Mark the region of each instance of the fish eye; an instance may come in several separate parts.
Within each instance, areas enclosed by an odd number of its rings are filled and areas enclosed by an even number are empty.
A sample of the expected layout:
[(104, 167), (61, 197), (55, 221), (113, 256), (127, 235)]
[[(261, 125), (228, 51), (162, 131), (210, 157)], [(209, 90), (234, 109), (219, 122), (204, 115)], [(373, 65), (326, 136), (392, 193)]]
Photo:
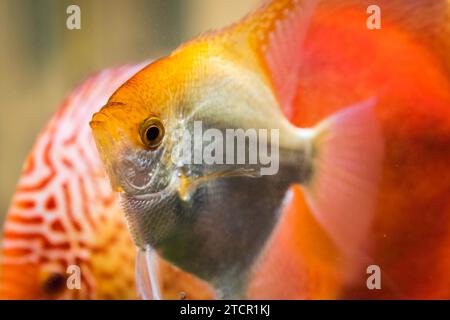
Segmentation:
[(161, 143), (164, 136), (165, 131), (162, 123), (159, 118), (154, 117), (150, 117), (143, 122), (140, 128), (140, 137), (143, 144), (150, 149), (156, 149)]
[(44, 281), (42, 284), (42, 289), (44, 293), (50, 296), (56, 295), (64, 290), (66, 283), (66, 278), (63, 274), (59, 273), (51, 273)]

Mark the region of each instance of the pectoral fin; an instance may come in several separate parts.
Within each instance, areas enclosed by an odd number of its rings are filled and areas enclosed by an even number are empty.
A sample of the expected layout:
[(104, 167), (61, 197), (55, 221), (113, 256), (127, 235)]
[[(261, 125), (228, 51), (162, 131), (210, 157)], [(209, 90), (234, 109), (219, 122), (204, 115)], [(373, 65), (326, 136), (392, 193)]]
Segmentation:
[(139, 249), (136, 258), (136, 279), (138, 291), (142, 299), (147, 300), (161, 300), (161, 295), (158, 282), (156, 268), (156, 256), (151, 247), (147, 246), (145, 250)]

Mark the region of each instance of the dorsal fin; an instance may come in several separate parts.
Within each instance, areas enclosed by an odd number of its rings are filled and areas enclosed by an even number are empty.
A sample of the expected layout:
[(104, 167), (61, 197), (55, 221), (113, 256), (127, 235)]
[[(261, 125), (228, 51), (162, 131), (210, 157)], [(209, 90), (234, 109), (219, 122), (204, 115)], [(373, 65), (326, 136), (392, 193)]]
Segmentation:
[(287, 1), (272, 2), (255, 22), (262, 24), (253, 33), (250, 39), (252, 48), (256, 53), (260, 64), (264, 70), (273, 88), (281, 107), (289, 117), (294, 107), (292, 104), (297, 90), (302, 60), (302, 47), (308, 28), (310, 20), (319, 1), (317, 0), (285, 0)]
[[(342, 10), (352, 8), (365, 17), (367, 8), (370, 3), (360, 0), (350, 0), (346, 1), (334, 0), (321, 1), (317, 0), (267, 0), (258, 8), (236, 23), (222, 29), (208, 32), (185, 44), (181, 48), (193, 43), (205, 41), (215, 45), (220, 44), (234, 52), (236, 60), (247, 66), (262, 72), (273, 89), (282, 109), (290, 120), (295, 107), (293, 102), (299, 90), (298, 82), (301, 75), (301, 66), (303, 61), (302, 48), (313, 15), (326, 11), (338, 13)], [(438, 0), (425, 6), (413, 2), (403, 1), (380, 0), (377, 4), (383, 11), (382, 21), (384, 27), (393, 26), (416, 38), (433, 52), (447, 69), (450, 70), (450, 64), (446, 58), (450, 49), (450, 43), (448, 36), (450, 32), (450, 25), (448, 21), (450, 6), (450, 2), (446, 0)]]
[(288, 116), (294, 108), (292, 102), (296, 93), (301, 62), (302, 43), (307, 32), (311, 16), (320, 0), (268, 0), (253, 12), (244, 17), (241, 21), (223, 29), (206, 33), (180, 47), (174, 53), (190, 44), (205, 41), (217, 44), (222, 44), (235, 53), (238, 61), (247, 66), (255, 68), (263, 74), (272, 87), (282, 109)]

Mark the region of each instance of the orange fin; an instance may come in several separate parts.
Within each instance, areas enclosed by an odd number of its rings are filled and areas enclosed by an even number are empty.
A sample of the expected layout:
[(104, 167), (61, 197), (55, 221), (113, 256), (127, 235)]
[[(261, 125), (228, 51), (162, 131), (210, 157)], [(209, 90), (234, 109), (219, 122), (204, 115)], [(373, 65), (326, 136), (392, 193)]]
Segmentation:
[(318, 221), (343, 254), (348, 257), (360, 258), (365, 252), (367, 244), (366, 238), (374, 215), (378, 186), (381, 173), (383, 154), (383, 138), (374, 109), (376, 99), (370, 99), (351, 107), (343, 110), (324, 120), (314, 129), (312, 165), (313, 174), (310, 180), (303, 186), (307, 202)]
[(285, 199), (285, 204), (281, 209), (280, 219), (269, 240), (263, 253), (256, 263), (250, 278), (246, 299), (335, 299), (339, 297), (341, 286), (339, 278), (340, 267), (336, 247), (312, 214), (305, 200), (304, 195), (299, 185), (295, 185), (290, 188)]
[[(248, 32), (245, 38), (256, 58), (258, 67), (262, 69), (262, 73), (266, 75), (267, 80), (273, 89), (282, 110), (286, 113), (289, 118), (295, 107), (293, 104), (298, 88), (298, 84), (301, 73), (303, 45), (312, 17), (316, 10), (319, 0), (280, 0), (278, 1), (269, 1), (253, 14), (246, 18), (242, 23), (242, 29)], [(241, 30), (237, 26), (235, 30)]]
[(294, 107), (293, 102), (297, 91), (301, 65), (302, 65), (302, 48), (311, 18), (316, 8), (318, 1), (314, 0), (307, 0), (303, 1), (289, 1), (275, 11), (271, 27), (261, 34), (262, 40), (266, 42), (261, 46), (261, 54), (266, 66), (275, 92), (281, 106), (284, 111), (290, 114)]
[[(232, 48), (235, 59), (248, 67), (252, 67), (265, 76), (266, 81), (273, 89), (283, 111), (290, 114), (294, 108), (293, 103), (297, 91), (302, 61), (302, 47), (312, 17), (320, 0), (273, 0), (266, 2), (256, 10), (237, 23), (218, 31), (213, 31), (196, 38), (193, 42), (205, 41), (217, 44), (222, 43), (227, 49)], [(181, 47), (185, 47), (189, 42)]]

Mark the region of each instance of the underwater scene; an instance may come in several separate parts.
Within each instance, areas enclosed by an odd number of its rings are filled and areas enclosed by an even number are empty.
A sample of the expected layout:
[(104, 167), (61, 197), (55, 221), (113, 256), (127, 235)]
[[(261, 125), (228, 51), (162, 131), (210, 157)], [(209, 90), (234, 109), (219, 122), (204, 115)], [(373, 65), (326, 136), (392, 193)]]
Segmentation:
[(5, 45), (0, 52), (2, 106), (0, 110), (0, 299), (5, 300), (285, 300), (450, 299), (450, 0), (125, 0), (103, 1), (1, 0), (0, 5), (0, 38)]

